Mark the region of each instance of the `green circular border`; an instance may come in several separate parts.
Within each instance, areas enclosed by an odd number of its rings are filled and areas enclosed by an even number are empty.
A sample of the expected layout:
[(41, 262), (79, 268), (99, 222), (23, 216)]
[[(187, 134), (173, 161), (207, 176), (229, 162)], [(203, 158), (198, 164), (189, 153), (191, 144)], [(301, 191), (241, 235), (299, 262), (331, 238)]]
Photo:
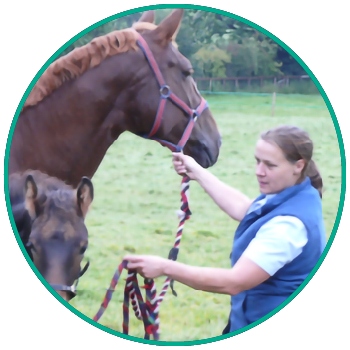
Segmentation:
[[(51, 293), (65, 306), (71, 311), (82, 319), (94, 326), (106, 332), (128, 340), (151, 345), (178, 346), (197, 345), (209, 343), (229, 338), (244, 332), (262, 323), (278, 312), (293, 300), (303, 289), (313, 277), (323, 262), (334, 240), (337, 230), (339, 226), (344, 205), (346, 188), (346, 162), (344, 145), (339, 125), (335, 114), (331, 104), (324, 90), (312, 72), (296, 53), (292, 50), (283, 42), (271, 33), (258, 25), (242, 17), (217, 9), (204, 6), (184, 4), (165, 4), (163, 5), (153, 5), (135, 8), (106, 18), (94, 24), (77, 34), (53, 54), (38, 72), (28, 87), (19, 104), (12, 122), (6, 146), (4, 168), (4, 188), (6, 204), (11, 224), (18, 244), (24, 256), (38, 278)], [(148, 10), (159, 9), (167, 9), (170, 8), (175, 8), (194, 9), (212, 12), (236, 19), (255, 28), (272, 39), (292, 55), (308, 74), (317, 87), (323, 98), (331, 115), (338, 139), (341, 159), (341, 192), (339, 206), (334, 226), (326, 246), (318, 262), (304, 282), (301, 285), (289, 298), (278, 307), (268, 314), (257, 321), (237, 331), (223, 335), (198, 341), (171, 342), (146, 340), (123, 334), (108, 328), (92, 320), (74, 308), (67, 302), (62, 299), (58, 295), (42, 277), (32, 262), (23, 246), (16, 227), (13, 216), (9, 199), (8, 182), (8, 167), (10, 148), (14, 130), (17, 120), (23, 105), (33, 87), (41, 75), (56, 58), (63, 51), (71, 44), (84, 35), (93, 29), (112, 20), (131, 14)]]

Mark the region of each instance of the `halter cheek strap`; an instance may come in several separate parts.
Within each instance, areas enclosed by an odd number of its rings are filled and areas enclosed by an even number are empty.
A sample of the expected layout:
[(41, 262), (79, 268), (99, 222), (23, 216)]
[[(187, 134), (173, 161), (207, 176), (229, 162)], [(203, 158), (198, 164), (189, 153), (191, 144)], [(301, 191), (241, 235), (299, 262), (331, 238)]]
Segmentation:
[[(202, 97), (199, 105), (195, 110), (190, 107), (182, 100), (174, 94), (166, 83), (161, 73), (158, 65), (147, 43), (139, 33), (137, 42), (144, 54), (155, 76), (160, 88), (160, 100), (155, 120), (151, 130), (148, 134), (138, 135), (144, 138), (154, 140), (169, 148), (172, 151), (180, 152), (186, 144), (191, 134), (196, 121), (201, 115), (206, 108), (208, 108), (208, 102)], [(180, 140), (177, 145), (174, 144), (168, 141), (159, 139), (154, 136), (159, 129), (162, 121), (167, 100), (169, 100), (185, 112), (190, 118), (190, 119)]]

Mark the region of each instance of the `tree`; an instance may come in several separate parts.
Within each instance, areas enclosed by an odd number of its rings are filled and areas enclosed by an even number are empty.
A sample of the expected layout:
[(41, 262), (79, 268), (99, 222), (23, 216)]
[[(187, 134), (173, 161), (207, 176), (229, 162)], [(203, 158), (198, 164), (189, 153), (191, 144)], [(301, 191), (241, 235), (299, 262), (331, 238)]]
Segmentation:
[[(183, 18), (181, 28), (176, 39), (180, 52), (191, 60), (196, 76), (217, 77), (296, 74), (305, 74), (305, 72), (295, 59), (285, 50), (267, 36), (254, 28), (233, 18), (211, 12), (191, 9), (186, 9)], [(134, 13), (108, 22), (94, 29), (70, 45), (60, 56), (64, 55), (75, 48), (86, 44), (96, 37), (112, 31), (129, 27), (140, 18), (141, 13)], [(156, 23), (158, 23), (170, 13), (173, 9), (158, 9), (156, 13)]]
[[(196, 76), (220, 77), (233, 76), (249, 76), (283, 74), (280, 69), (281, 63), (276, 60), (278, 45), (271, 39), (257, 30), (246, 24), (232, 18), (205, 11), (190, 10), (184, 19), (182, 25), (177, 41), (180, 49), (192, 62), (196, 72)], [(190, 50), (186, 41), (192, 43)]]

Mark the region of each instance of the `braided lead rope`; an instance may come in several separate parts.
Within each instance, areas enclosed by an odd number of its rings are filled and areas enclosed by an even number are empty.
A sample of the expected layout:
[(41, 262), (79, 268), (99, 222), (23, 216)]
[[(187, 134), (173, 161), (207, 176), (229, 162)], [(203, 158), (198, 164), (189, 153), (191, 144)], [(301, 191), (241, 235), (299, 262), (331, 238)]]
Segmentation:
[(130, 298), (134, 313), (138, 320), (142, 320), (142, 318), (139, 301), (143, 302), (142, 301), (142, 294), (139, 298), (135, 289), (135, 285), (138, 285), (137, 274), (136, 270), (128, 270), (128, 275), (126, 281), (124, 292), (123, 313), (123, 321), (122, 326), (124, 335), (129, 333), (129, 312)]
[(153, 279), (145, 279), (144, 281), (145, 285), (144, 287), (146, 290), (146, 302), (147, 308), (152, 317), (153, 321), (153, 323), (148, 330), (148, 333), (153, 335), (154, 340), (159, 340), (159, 318), (157, 313), (155, 313), (155, 310), (157, 306), (157, 298), (156, 287), (155, 283)]
[(142, 320), (141, 313), (135, 291), (133, 289), (130, 293), (130, 297), (132, 306), (134, 311), (134, 313), (137, 319)]
[[(146, 298), (146, 302), (144, 302), (138, 285), (137, 274), (135, 270), (128, 270), (128, 275), (124, 291), (123, 316), (123, 334), (129, 334), (129, 314), (130, 298), (132, 301), (132, 306), (136, 317), (143, 320), (145, 331), (145, 339), (149, 339), (152, 333), (154, 340), (159, 340), (159, 311), (160, 305), (164, 298), (169, 286), (170, 286), (174, 295), (177, 295), (173, 288), (173, 280), (167, 276), (161, 292), (157, 298), (155, 284), (153, 279), (145, 279)], [(190, 218), (191, 212), (189, 208), (188, 199), (189, 184), (190, 178), (184, 175), (181, 185), (181, 199), (182, 203), (181, 208), (177, 213), (180, 220), (175, 240), (174, 246), (170, 251), (168, 258), (175, 261), (178, 255), (180, 242), (182, 237), (184, 222)], [(122, 261), (115, 273), (99, 310), (93, 319), (96, 323), (99, 320), (108, 306), (123, 269), (127, 269), (127, 261)]]
[[(189, 185), (190, 179), (188, 176), (184, 176), (181, 183), (181, 209), (177, 211), (178, 216), (180, 220), (177, 232), (175, 239), (174, 247), (170, 250), (168, 258), (176, 262), (179, 251), (179, 248), (183, 232), (184, 222), (189, 219), (191, 214), (192, 214), (189, 208)], [(164, 297), (170, 285), (173, 295), (178, 296), (173, 288), (173, 282), (174, 282), (171, 278), (167, 277), (163, 285), (163, 287), (158, 297), (154, 306), (153, 313), (153, 317), (155, 321), (155, 325), (157, 333), (159, 333), (160, 320), (159, 319), (159, 311), (161, 302), (164, 300)]]
[[(188, 176), (184, 176), (182, 180), (181, 187), (181, 203), (182, 201), (181, 209), (177, 211), (178, 216), (180, 220), (177, 232), (175, 239), (174, 247), (170, 250), (168, 258), (176, 262), (179, 251), (179, 248), (183, 232), (183, 228), (186, 220), (190, 219), (191, 212), (189, 208), (189, 183), (190, 179)], [(162, 291), (158, 298), (158, 305), (162, 302), (165, 294), (169, 286), (170, 286), (174, 295), (178, 296), (173, 288), (173, 282), (174, 282), (171, 278), (167, 277), (164, 283)]]
[[(133, 283), (127, 280), (125, 284), (124, 293), (124, 298), (123, 305), (122, 310), (123, 308), (123, 320), (122, 324), (123, 334), (128, 334), (129, 332), (129, 313), (130, 297), (131, 293), (130, 292), (132, 288), (132, 286), (130, 286), (130, 282), (131, 284)], [(128, 277), (129, 279), (129, 275), (130, 275), (129, 273)]]
[[(149, 279), (149, 283), (145, 278), (145, 283), (147, 283), (145, 286), (146, 292), (146, 297), (149, 301), (144, 302), (138, 283), (137, 277), (136, 273), (133, 279), (133, 287), (135, 291), (138, 300), (144, 325), (145, 333), (145, 339), (149, 339), (149, 335), (153, 334), (155, 340), (159, 340), (159, 336), (158, 338), (154, 331), (155, 330), (154, 325), (155, 321), (154, 319), (152, 310), (150, 306), (150, 301), (151, 299), (149, 293), (147, 296), (147, 290), (150, 289), (154, 288), (154, 281)], [(147, 284), (150, 286), (148, 288)]]
[(103, 301), (99, 310), (93, 319), (96, 322), (100, 319), (103, 314), (108, 306), (109, 303), (112, 298), (115, 288), (119, 280), (122, 270), (126, 268), (128, 262), (124, 261), (119, 265), (119, 266), (114, 275), (111, 281), (109, 289), (107, 291)]
[(135, 279), (137, 284), (138, 283), (137, 278), (137, 271), (135, 270), (128, 270), (128, 276), (126, 281), (126, 285), (128, 285), (129, 289), (128, 288), (129, 295), (134, 313), (137, 319), (142, 320), (141, 312), (136, 292), (134, 288)]

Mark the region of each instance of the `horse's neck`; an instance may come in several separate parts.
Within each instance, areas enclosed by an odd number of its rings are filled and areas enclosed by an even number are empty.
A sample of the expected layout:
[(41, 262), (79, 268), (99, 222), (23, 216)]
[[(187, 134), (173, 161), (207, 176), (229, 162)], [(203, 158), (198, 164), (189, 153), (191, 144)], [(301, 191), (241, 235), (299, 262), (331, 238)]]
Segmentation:
[(82, 176), (92, 177), (102, 160), (108, 148), (123, 130), (122, 125), (122, 111), (115, 110), (115, 102), (125, 87), (129, 83), (127, 75), (121, 73), (125, 67), (117, 64), (118, 58), (114, 57), (113, 72), (110, 68), (111, 62), (102, 62), (100, 66), (90, 70), (77, 79), (66, 83), (37, 105), (29, 108), (20, 115), (16, 125), (11, 147), (9, 167), (9, 172), (22, 171), (30, 168), (39, 170), (50, 175), (55, 176), (73, 185), (77, 185)]

